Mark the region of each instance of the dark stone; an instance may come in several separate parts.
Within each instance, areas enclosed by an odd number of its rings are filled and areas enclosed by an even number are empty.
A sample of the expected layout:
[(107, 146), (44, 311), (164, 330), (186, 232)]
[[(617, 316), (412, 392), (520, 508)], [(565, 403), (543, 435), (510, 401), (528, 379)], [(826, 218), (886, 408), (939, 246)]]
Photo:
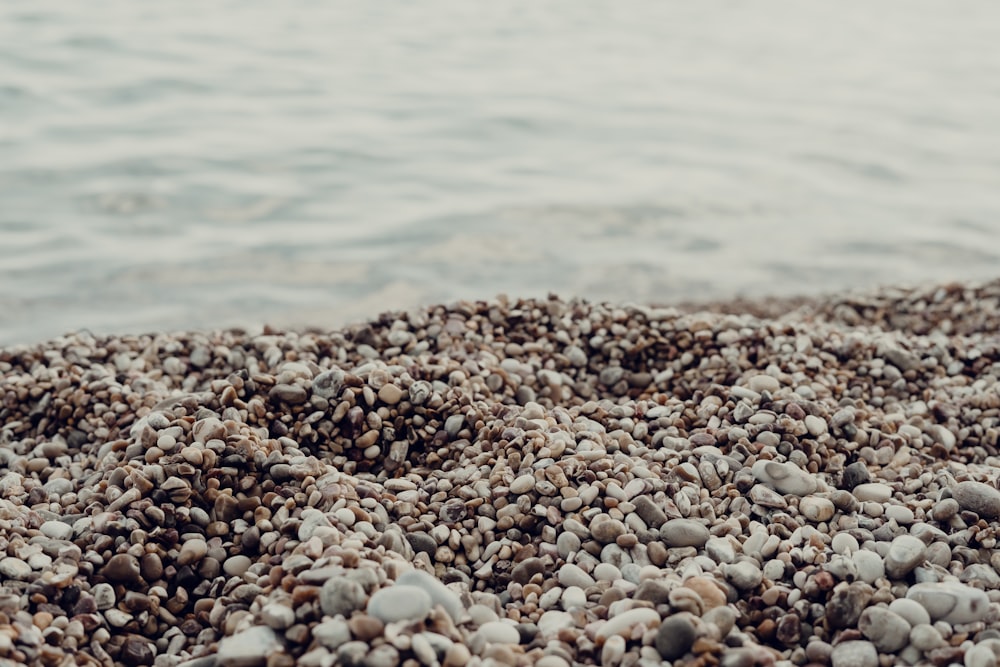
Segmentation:
[(826, 605), (825, 613), (827, 625), (829, 629), (851, 628), (856, 626), (862, 612), (870, 600), (873, 594), (871, 587), (861, 582), (856, 582), (836, 590)]
[(521, 585), (525, 585), (537, 574), (542, 574), (546, 571), (545, 562), (540, 558), (529, 558), (516, 565), (511, 572), (511, 580)]
[(866, 465), (863, 461), (857, 461), (845, 467), (842, 475), (841, 488), (851, 490), (861, 484), (870, 483), (871, 477)]
[(687, 654), (696, 639), (696, 631), (693, 623), (687, 614), (676, 614), (665, 619), (661, 624), (657, 632), (655, 643), (656, 649), (665, 660), (676, 660)]

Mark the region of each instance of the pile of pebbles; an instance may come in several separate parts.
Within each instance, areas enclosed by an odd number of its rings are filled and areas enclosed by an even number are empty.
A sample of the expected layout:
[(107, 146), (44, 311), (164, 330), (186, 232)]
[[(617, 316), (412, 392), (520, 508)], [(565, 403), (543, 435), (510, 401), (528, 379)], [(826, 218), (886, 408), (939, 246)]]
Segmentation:
[(792, 304), (786, 313), (766, 304), (725, 304), (699, 309), (502, 298), (394, 313), (336, 332), (220, 332), (99, 338), (82, 331), (43, 344), (0, 349), (0, 665), (155, 665), (159, 667), (500, 666), (639, 665), (876, 667), (896, 664), (994, 666), (1000, 653), (1000, 489), (1000, 281), (838, 296)]

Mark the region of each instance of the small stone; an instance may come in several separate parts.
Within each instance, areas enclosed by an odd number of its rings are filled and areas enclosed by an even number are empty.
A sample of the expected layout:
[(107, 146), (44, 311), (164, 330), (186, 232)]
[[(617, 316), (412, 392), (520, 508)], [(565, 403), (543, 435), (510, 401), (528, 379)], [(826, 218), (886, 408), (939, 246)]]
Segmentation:
[(567, 563), (560, 567), (557, 577), (560, 584), (566, 587), (571, 586), (576, 586), (582, 589), (587, 588), (596, 584), (596, 580), (584, 571), (578, 566), (572, 563)]
[(842, 474), (841, 488), (848, 490), (852, 490), (859, 485), (866, 484), (871, 481), (871, 476), (864, 461), (857, 461), (846, 466)]
[(795, 495), (801, 497), (815, 492), (818, 486), (816, 479), (793, 463), (784, 463), (768, 460), (760, 460), (753, 464), (751, 471), (755, 479), (780, 493)]
[(274, 401), (279, 401), (294, 405), (305, 403), (308, 399), (308, 394), (304, 388), (298, 385), (284, 384), (277, 384), (269, 391), (269, 397)]
[(884, 561), (886, 575), (892, 579), (899, 579), (904, 577), (925, 560), (926, 546), (922, 540), (911, 535), (903, 534), (893, 539)]
[(223, 563), (223, 569), (226, 574), (230, 576), (242, 576), (249, 568), (253, 564), (249, 557), (242, 555), (237, 555), (229, 558)]
[(879, 663), (877, 650), (873, 644), (867, 641), (855, 640), (850, 640), (836, 644), (831, 653), (831, 661), (832, 667), (878, 667)]
[(573, 615), (567, 612), (559, 610), (549, 610), (542, 614), (537, 623), (538, 631), (541, 636), (546, 638), (555, 636), (561, 630), (574, 627), (575, 623)]
[(493, 621), (482, 624), (476, 632), (479, 640), (486, 643), (503, 644), (512, 644), (516, 645), (520, 643), (520, 635), (517, 629), (513, 624), (501, 621)]
[(393, 384), (386, 384), (381, 387), (378, 392), (378, 399), (389, 405), (397, 405), (403, 398), (406, 395), (403, 389)]
[(747, 590), (754, 589), (762, 583), (763, 579), (763, 574), (760, 568), (756, 563), (749, 560), (744, 560), (734, 564), (724, 566), (723, 571), (728, 581), (737, 588), (743, 590)]
[(607, 638), (613, 635), (620, 635), (628, 637), (636, 626), (642, 625), (649, 629), (658, 625), (661, 619), (659, 613), (652, 609), (644, 607), (639, 607), (618, 613), (598, 628), (596, 635), (598, 640)]
[(692, 519), (672, 519), (662, 525), (659, 532), (662, 540), (669, 548), (693, 546), (698, 547), (704, 546), (710, 536), (709, 530), (704, 524)]
[(808, 496), (801, 499), (799, 503), (799, 511), (807, 519), (815, 523), (820, 523), (829, 521), (833, 516), (835, 512), (835, 507), (831, 500), (814, 496)]
[(419, 620), (425, 618), (430, 611), (433, 603), (430, 595), (424, 589), (410, 585), (402, 585), (398, 584), (376, 591), (368, 600), (367, 613), (385, 623), (404, 620)]
[(632, 499), (632, 502), (635, 507), (635, 511), (647, 526), (654, 529), (658, 529), (668, 520), (664, 510), (654, 503), (652, 499), (645, 495), (639, 495)]
[(545, 563), (541, 558), (535, 557), (530, 557), (517, 564), (511, 571), (511, 580), (523, 586), (528, 583), (536, 575), (546, 573), (546, 567)]
[(973, 646), (966, 651), (964, 658), (964, 663), (965, 667), (997, 667), (998, 656), (990, 646), (981, 644)]
[(354, 580), (341, 577), (331, 577), (323, 585), (320, 590), (320, 602), (323, 613), (329, 616), (335, 616), (339, 614), (349, 617), (353, 611), (364, 607), (367, 597), (362, 586)]
[(853, 494), (859, 501), (868, 502), (883, 503), (891, 499), (893, 493), (892, 488), (885, 484), (879, 483), (866, 483), (857, 485), (853, 489)]
[(759, 374), (749, 378), (747, 384), (748, 388), (755, 392), (761, 393), (765, 391), (773, 393), (779, 390), (781, 385), (777, 379), (769, 375)]
[(351, 634), (350, 629), (346, 620), (337, 618), (339, 619), (330, 619), (322, 622), (313, 627), (312, 632), (313, 637), (329, 650), (335, 650), (345, 643), (351, 640)]
[(863, 611), (858, 622), (858, 628), (865, 637), (869, 639), (878, 651), (885, 653), (894, 653), (907, 645), (911, 628), (908, 622), (902, 617), (883, 607), (869, 607)]
[(68, 540), (72, 538), (73, 532), (72, 526), (62, 521), (44, 521), (40, 527), (40, 531), (48, 538), (56, 540)]
[(199, 561), (206, 556), (208, 549), (207, 543), (202, 539), (189, 539), (182, 545), (176, 562), (181, 566), (188, 565)]
[(883, 559), (876, 553), (872, 551), (858, 549), (851, 556), (857, 570), (859, 579), (864, 582), (870, 585), (885, 575), (885, 564)]
[(283, 652), (284, 648), (280, 638), (273, 629), (263, 626), (253, 626), (245, 630), (229, 637), (225, 637), (220, 641), (216, 658), (216, 664), (220, 667), (259, 667), (267, 664), (268, 657), (278, 653)]
[(656, 635), (655, 644), (657, 651), (664, 660), (673, 661), (683, 657), (691, 648), (697, 635), (695, 626), (689, 614), (679, 613), (668, 617), (661, 622)]
[(815, 415), (807, 415), (804, 419), (804, 423), (808, 432), (814, 437), (818, 437), (828, 432), (828, 426), (825, 420)]
[(911, 645), (920, 650), (926, 652), (946, 645), (945, 641), (938, 630), (933, 626), (929, 624), (917, 624), (912, 627), (909, 638)]
[(343, 387), (346, 374), (341, 369), (333, 369), (321, 373), (314, 378), (312, 382), (312, 393), (316, 396), (329, 400), (338, 397)]
[(510, 492), (516, 495), (522, 495), (531, 492), (535, 487), (535, 478), (531, 474), (527, 475), (522, 475), (514, 479), (510, 485)]
[(961, 508), (975, 513), (982, 518), (989, 520), (1000, 518), (1000, 490), (980, 482), (968, 481), (963, 481), (951, 488), (952, 496), (957, 502)]
[(455, 623), (459, 621), (464, 609), (459, 597), (437, 578), (421, 570), (414, 569), (404, 573), (397, 578), (396, 585), (411, 586), (421, 589), (429, 595), (434, 605), (441, 605)]
[(275, 603), (271, 603), (263, 606), (260, 613), (261, 619), (267, 626), (277, 630), (285, 630), (296, 622), (295, 613), (290, 607), (283, 604)]
[(141, 578), (139, 561), (130, 554), (117, 554), (109, 559), (102, 571), (105, 577), (111, 581), (117, 583), (128, 584), (138, 584)]
[(17, 558), (11, 557), (7, 557), (0, 560), (0, 572), (5, 578), (14, 579), (26, 579), (31, 575), (32, 569), (29, 564)]
[(705, 576), (696, 576), (688, 579), (684, 582), (683, 586), (697, 593), (703, 604), (703, 609), (707, 611), (721, 606), (725, 606), (727, 602), (726, 596), (722, 589), (717, 585), (713, 579)]
[(910, 626), (916, 626), (922, 624), (931, 624), (930, 616), (924, 607), (915, 601), (907, 598), (899, 598), (892, 601), (889, 605), (889, 610), (897, 614), (906, 620)]
[(914, 600), (925, 608), (933, 621), (943, 621), (950, 624), (974, 623), (985, 618), (989, 611), (989, 598), (984, 591), (954, 582), (928, 582), (915, 584), (908, 589), (906, 598)]

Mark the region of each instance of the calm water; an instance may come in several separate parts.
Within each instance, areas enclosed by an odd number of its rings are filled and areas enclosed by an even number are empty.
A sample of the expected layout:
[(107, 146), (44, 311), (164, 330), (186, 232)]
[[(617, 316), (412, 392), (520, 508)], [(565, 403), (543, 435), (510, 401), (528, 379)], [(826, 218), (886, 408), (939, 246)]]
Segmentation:
[(4, 0), (0, 5), (0, 343), (35, 341), (77, 328), (117, 332), (297, 322), (331, 325), (421, 303), (496, 295), (577, 294), (599, 299), (664, 302), (738, 295), (812, 293), (868, 284), (987, 278), (1000, 274), (1000, 4), (990, 0), (960, 2), (736, 3), (482, 2), (85, 2)]

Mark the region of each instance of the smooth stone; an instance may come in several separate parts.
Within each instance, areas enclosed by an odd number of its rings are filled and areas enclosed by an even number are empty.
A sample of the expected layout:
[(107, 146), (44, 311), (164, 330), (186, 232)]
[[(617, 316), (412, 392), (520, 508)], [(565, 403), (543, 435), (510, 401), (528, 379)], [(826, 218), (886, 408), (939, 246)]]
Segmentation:
[[(514, 624), (501, 621), (491, 621), (481, 625), (475, 633), (478, 637), (479, 641), (496, 644), (511, 644), (516, 645), (520, 643), (520, 634)], [(476, 645), (476, 639), (473, 639), (473, 644)]]
[(690, 614), (684, 613), (677, 613), (669, 616), (661, 622), (656, 634), (655, 645), (657, 651), (664, 660), (674, 661), (682, 657), (689, 652), (695, 641), (697, 634), (695, 625)]
[(430, 597), (433, 604), (441, 606), (455, 622), (459, 622), (464, 609), (459, 597), (442, 582), (426, 572), (414, 569), (404, 573), (397, 578), (396, 585), (414, 586), (425, 591)]
[(639, 495), (632, 499), (635, 511), (647, 526), (654, 529), (659, 529), (668, 519), (663, 509), (658, 506), (651, 498), (645, 495)]
[(612, 582), (622, 578), (622, 574), (619, 568), (609, 563), (600, 563), (595, 566), (593, 573), (594, 578), (598, 581), (603, 581)]
[(952, 497), (956, 500), (961, 508), (975, 513), (985, 519), (990, 520), (1000, 518), (1000, 490), (981, 482), (963, 481), (951, 488)]
[(704, 611), (727, 605), (727, 600), (725, 592), (716, 584), (714, 579), (706, 576), (695, 576), (684, 581), (683, 586), (695, 592), (702, 601)]
[(743, 590), (747, 590), (754, 589), (762, 583), (763, 579), (763, 574), (758, 564), (745, 560), (729, 565), (723, 566), (723, 572), (730, 583), (737, 588)]
[(964, 663), (965, 667), (997, 667), (998, 656), (991, 647), (981, 644), (972, 647), (966, 651), (964, 658)]
[(804, 419), (804, 424), (808, 432), (814, 437), (818, 437), (828, 432), (828, 423), (823, 419), (815, 415), (807, 415)]
[(846, 466), (842, 474), (841, 485), (842, 489), (852, 490), (860, 485), (869, 483), (871, 480), (871, 476), (864, 461), (857, 461)]
[(883, 558), (879, 556), (877, 552), (860, 549), (852, 553), (851, 557), (857, 570), (859, 579), (868, 584), (872, 584), (878, 579), (885, 576), (885, 564)]
[(511, 580), (516, 583), (522, 585), (526, 585), (534, 576), (546, 573), (546, 565), (542, 558), (534, 557), (530, 557), (515, 565), (511, 572)]
[(73, 527), (62, 521), (55, 521), (51, 520), (43, 522), (39, 528), (43, 535), (51, 539), (58, 540), (68, 540), (72, 538), (73, 532)]
[(799, 510), (801, 514), (814, 523), (820, 523), (829, 521), (833, 516), (835, 512), (835, 506), (829, 499), (812, 496), (808, 496), (801, 499), (799, 503)]
[(103, 611), (113, 608), (117, 601), (116, 595), (113, 585), (103, 582), (93, 586), (91, 591), (96, 607), (99, 611)]
[(867, 502), (884, 503), (892, 498), (893, 491), (891, 487), (885, 484), (877, 483), (864, 483), (856, 486), (851, 490), (856, 499), (862, 502)]
[(320, 604), (324, 615), (335, 616), (339, 614), (349, 618), (353, 612), (364, 607), (366, 602), (367, 596), (361, 584), (351, 579), (335, 576), (327, 580), (320, 589)]
[(783, 494), (789, 494), (801, 497), (815, 492), (818, 486), (817, 479), (793, 463), (783, 463), (767, 460), (758, 460), (751, 469), (751, 473), (758, 481)]
[(905, 598), (914, 600), (925, 608), (933, 621), (942, 621), (952, 624), (960, 624), (977, 622), (985, 618), (989, 611), (989, 598), (984, 591), (954, 582), (929, 582), (916, 584), (910, 587)]
[(938, 630), (933, 625), (927, 624), (919, 624), (912, 627), (909, 639), (911, 645), (922, 651), (929, 651), (946, 645), (945, 641)]
[(886, 576), (892, 579), (898, 579), (905, 576), (924, 561), (926, 550), (926, 546), (922, 540), (911, 535), (905, 534), (895, 537), (884, 560)]
[(312, 393), (316, 396), (327, 399), (333, 399), (338, 397), (343, 386), (346, 375), (345, 372), (339, 369), (333, 369), (322, 372), (313, 379), (312, 384)]
[(277, 630), (285, 630), (295, 623), (296, 618), (295, 613), (289, 606), (277, 603), (271, 603), (263, 606), (260, 612), (261, 619), (267, 626)]
[(543, 613), (539, 619), (537, 625), (539, 632), (542, 637), (551, 637), (557, 634), (560, 630), (574, 627), (575, 623), (573, 615), (567, 612), (558, 610), (550, 610)]
[(759, 393), (766, 391), (773, 393), (779, 390), (781, 385), (777, 379), (769, 375), (761, 374), (750, 377), (747, 383), (748, 388), (753, 391)]
[(903, 618), (912, 626), (931, 623), (930, 615), (924, 607), (914, 600), (905, 598), (899, 598), (892, 601), (889, 605), (889, 610), (897, 614)]
[(137, 559), (130, 554), (117, 554), (108, 560), (103, 569), (104, 576), (112, 582), (126, 584), (136, 584), (141, 580), (140, 565)]
[(694, 519), (672, 519), (663, 524), (660, 529), (660, 537), (664, 544), (671, 548), (692, 546), (701, 548), (706, 543), (710, 536), (709, 528)]
[(894, 653), (908, 644), (911, 626), (903, 617), (887, 609), (880, 607), (869, 607), (863, 611), (858, 622), (858, 628), (865, 637), (869, 639), (878, 651), (885, 653)]
[(565, 587), (574, 586), (584, 589), (596, 584), (595, 579), (578, 566), (572, 563), (567, 563), (560, 567), (557, 577), (560, 584)]
[(14, 579), (24, 579), (30, 576), (32, 572), (31, 566), (26, 562), (14, 557), (5, 557), (0, 562), (0, 572), (5, 578)]
[(401, 401), (406, 394), (403, 389), (394, 384), (385, 384), (378, 390), (378, 399), (389, 405), (396, 405)]
[(253, 626), (236, 634), (222, 639), (219, 643), (216, 661), (217, 667), (258, 667), (267, 664), (269, 656), (284, 651), (284, 646), (278, 634), (271, 628), (264, 626)]
[(407, 620), (419, 620), (425, 618), (433, 606), (432, 596), (422, 588), (411, 585), (402, 585), (398, 583), (392, 586), (378, 590), (369, 598), (366, 610), (368, 614), (380, 620), (384, 623)]
[(832, 667), (878, 667), (879, 663), (877, 650), (873, 644), (867, 641), (855, 640), (850, 640), (839, 643), (834, 646), (830, 656)]
[(536, 481), (533, 475), (526, 474), (515, 478), (511, 483), (509, 487), (510, 492), (516, 495), (521, 495), (534, 490)]
[(657, 611), (651, 608), (637, 607), (620, 613), (614, 616), (598, 628), (596, 635), (598, 640), (607, 638), (613, 635), (621, 635), (627, 638), (635, 627), (640, 624), (650, 628), (660, 625), (661, 617)]
[(838, 533), (831, 539), (831, 548), (835, 554), (849, 555), (859, 550), (860, 546), (856, 538), (852, 535), (848, 533)]
[(241, 576), (249, 569), (252, 564), (252, 562), (250, 558), (244, 555), (238, 555), (229, 557), (223, 564), (223, 571), (230, 576)]

